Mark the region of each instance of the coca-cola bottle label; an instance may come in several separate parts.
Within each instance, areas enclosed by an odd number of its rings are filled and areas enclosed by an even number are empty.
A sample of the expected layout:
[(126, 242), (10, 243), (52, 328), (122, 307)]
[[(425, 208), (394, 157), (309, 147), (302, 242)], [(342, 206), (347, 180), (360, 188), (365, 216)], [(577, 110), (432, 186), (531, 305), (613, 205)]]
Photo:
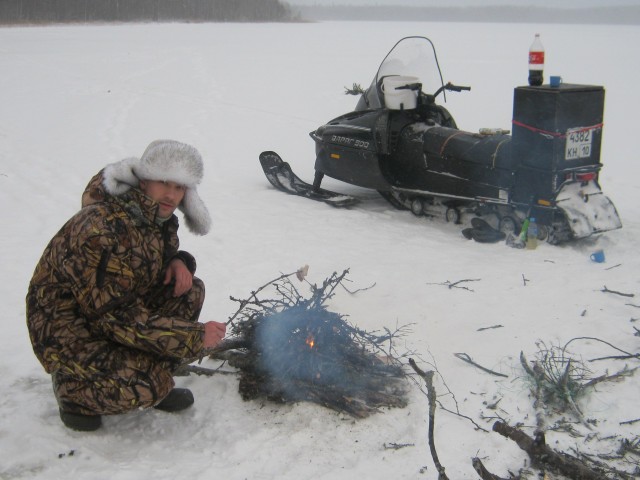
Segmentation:
[(544, 63), (544, 58), (545, 54), (544, 51), (531, 51), (533, 52), (529, 52), (529, 64), (538, 65), (543, 65)]

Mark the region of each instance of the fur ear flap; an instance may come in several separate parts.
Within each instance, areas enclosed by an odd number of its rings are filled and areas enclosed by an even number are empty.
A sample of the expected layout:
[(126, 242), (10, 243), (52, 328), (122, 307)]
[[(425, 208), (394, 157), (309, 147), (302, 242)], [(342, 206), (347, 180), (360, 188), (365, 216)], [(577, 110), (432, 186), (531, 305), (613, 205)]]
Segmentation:
[(103, 179), (103, 184), (107, 192), (112, 195), (119, 195), (124, 193), (133, 187), (138, 187), (139, 183), (139, 180), (133, 172), (133, 168), (139, 161), (136, 157), (131, 157), (108, 165), (104, 168)]
[(204, 235), (208, 233), (211, 227), (211, 219), (207, 208), (202, 200), (197, 193), (196, 188), (192, 187), (187, 189), (179, 208), (184, 213), (186, 224), (190, 231), (198, 235)]

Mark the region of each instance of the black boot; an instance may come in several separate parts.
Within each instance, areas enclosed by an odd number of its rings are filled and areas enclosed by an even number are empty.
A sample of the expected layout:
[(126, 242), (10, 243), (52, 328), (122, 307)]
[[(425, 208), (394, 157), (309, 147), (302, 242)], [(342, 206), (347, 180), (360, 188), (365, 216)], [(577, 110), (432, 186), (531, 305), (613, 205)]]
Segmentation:
[(185, 409), (191, 406), (194, 402), (194, 398), (192, 393), (190, 390), (183, 388), (175, 388), (160, 402), (153, 407), (157, 409), (168, 412), (177, 412)]
[(61, 409), (59, 411), (61, 420), (65, 426), (73, 430), (80, 431), (95, 431), (101, 427), (101, 415), (87, 415), (68, 412)]

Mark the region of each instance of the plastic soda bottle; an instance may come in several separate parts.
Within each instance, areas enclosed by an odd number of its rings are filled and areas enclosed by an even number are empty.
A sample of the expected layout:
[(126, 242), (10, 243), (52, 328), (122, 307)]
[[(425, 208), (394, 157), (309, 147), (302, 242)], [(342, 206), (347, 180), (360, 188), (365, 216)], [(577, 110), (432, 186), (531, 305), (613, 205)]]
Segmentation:
[(529, 49), (529, 78), (528, 76), (529, 85), (534, 86), (540, 86), (543, 82), (543, 74), (545, 58), (545, 51), (540, 39), (540, 34), (535, 34), (534, 40)]
[(519, 240), (524, 244), (526, 243), (529, 224), (529, 218), (525, 218), (523, 222), (521, 230), (519, 236)]
[(526, 245), (527, 249), (534, 249), (537, 247), (538, 235), (538, 230), (535, 218), (531, 217), (529, 221), (527, 232), (527, 238)]

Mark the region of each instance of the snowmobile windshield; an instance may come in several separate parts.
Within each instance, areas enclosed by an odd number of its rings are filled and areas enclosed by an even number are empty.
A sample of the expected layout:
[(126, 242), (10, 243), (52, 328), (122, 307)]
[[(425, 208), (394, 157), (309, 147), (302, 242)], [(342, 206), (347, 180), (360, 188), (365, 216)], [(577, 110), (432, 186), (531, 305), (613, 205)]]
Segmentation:
[(409, 78), (414, 77), (421, 86), (421, 92), (433, 94), (444, 84), (433, 43), (426, 37), (413, 36), (404, 38), (397, 42), (381, 63), (371, 85), (363, 95), (355, 110), (362, 110), (379, 109), (385, 105), (384, 98), (383, 82), (386, 77), (400, 76)]

